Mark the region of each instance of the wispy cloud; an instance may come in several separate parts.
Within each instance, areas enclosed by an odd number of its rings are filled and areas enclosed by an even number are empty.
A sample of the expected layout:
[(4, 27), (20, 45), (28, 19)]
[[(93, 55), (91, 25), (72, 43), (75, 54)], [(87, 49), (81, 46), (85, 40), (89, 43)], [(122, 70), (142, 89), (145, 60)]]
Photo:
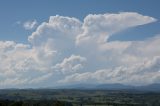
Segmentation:
[(31, 20), (27, 21), (23, 23), (23, 27), (27, 30), (31, 30), (35, 28), (37, 25), (38, 24), (36, 20)]
[(24, 21), (17, 21), (16, 20), (15, 25), (17, 25), (25, 29), (26, 30), (31, 30), (35, 29), (38, 25), (38, 24), (37, 20), (30, 20), (26, 21), (22, 22)]

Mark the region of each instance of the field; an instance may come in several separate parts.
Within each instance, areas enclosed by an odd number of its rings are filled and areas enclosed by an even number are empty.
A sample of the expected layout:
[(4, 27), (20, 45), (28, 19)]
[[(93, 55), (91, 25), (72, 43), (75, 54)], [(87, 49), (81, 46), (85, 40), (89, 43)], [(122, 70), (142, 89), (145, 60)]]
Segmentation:
[(131, 90), (85, 90), (67, 89), (63, 89), (59, 90), (53, 89), (9, 89), (7, 90), (0, 90), (0, 106), (160, 106), (160, 93), (158, 92), (146, 92)]

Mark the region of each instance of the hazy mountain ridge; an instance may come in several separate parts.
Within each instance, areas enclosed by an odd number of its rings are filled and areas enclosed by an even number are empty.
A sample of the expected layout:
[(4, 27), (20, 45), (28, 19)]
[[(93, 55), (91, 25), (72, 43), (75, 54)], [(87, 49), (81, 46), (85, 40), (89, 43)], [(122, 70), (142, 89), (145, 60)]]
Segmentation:
[(4, 88), (0, 90), (19, 90), (23, 89), (26, 90), (24, 89), (31, 90), (46, 89), (46, 90), (49, 89), (70, 89), (85, 90), (132, 90), (139, 91), (160, 92), (160, 83), (155, 83), (147, 85), (140, 86), (126, 85), (118, 83), (110, 84), (94, 84), (80, 83), (82, 84), (77, 84), (63, 85), (54, 87), (50, 87), (34, 88), (6, 88), (6, 89)]
[(93, 89), (108, 90), (132, 90), (147, 91), (159, 91), (160, 93), (160, 84), (158, 83), (151, 84), (147, 85), (139, 86), (126, 85), (117, 83), (113, 84), (78, 84), (68, 85), (56, 87), (54, 88), (59, 89), (89, 89), (89, 90)]

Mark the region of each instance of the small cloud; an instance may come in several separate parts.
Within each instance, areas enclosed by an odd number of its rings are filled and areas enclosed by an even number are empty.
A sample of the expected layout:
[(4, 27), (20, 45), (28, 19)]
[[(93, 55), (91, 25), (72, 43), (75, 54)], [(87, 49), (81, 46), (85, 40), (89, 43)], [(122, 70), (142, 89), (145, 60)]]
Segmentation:
[(23, 23), (23, 27), (27, 30), (31, 30), (35, 28), (37, 25), (38, 24), (36, 20), (31, 20), (27, 21)]

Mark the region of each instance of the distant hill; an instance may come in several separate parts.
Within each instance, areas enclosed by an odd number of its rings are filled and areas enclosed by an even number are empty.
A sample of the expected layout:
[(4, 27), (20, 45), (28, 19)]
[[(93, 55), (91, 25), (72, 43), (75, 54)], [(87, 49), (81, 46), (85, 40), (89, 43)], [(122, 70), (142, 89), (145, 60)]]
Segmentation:
[(76, 84), (61, 86), (55, 88), (58, 89), (87, 89), (91, 90), (91, 89), (95, 90), (93, 89), (108, 90), (132, 90), (147, 91), (157, 91), (155, 92), (159, 91), (160, 93), (160, 84), (157, 83), (143, 86), (137, 86), (125, 85), (117, 83), (113, 84)]
[(125, 89), (123, 90), (128, 89), (133, 89), (134, 87), (133, 86), (125, 85), (117, 83), (113, 84), (101, 84), (96, 86), (95, 88), (97, 89), (101, 89), (114, 90), (118, 90), (121, 89), (119, 90)]
[(71, 85), (59, 86), (55, 88), (60, 89), (99, 89), (102, 90), (100, 89), (106, 90), (104, 89), (108, 90), (112, 90), (127, 89), (134, 89), (134, 86), (125, 85), (117, 83), (113, 84), (73, 84)]
[(135, 88), (142, 91), (156, 91), (160, 92), (160, 84), (156, 83), (155, 83), (153, 84), (152, 84), (144, 86), (139, 86)]

